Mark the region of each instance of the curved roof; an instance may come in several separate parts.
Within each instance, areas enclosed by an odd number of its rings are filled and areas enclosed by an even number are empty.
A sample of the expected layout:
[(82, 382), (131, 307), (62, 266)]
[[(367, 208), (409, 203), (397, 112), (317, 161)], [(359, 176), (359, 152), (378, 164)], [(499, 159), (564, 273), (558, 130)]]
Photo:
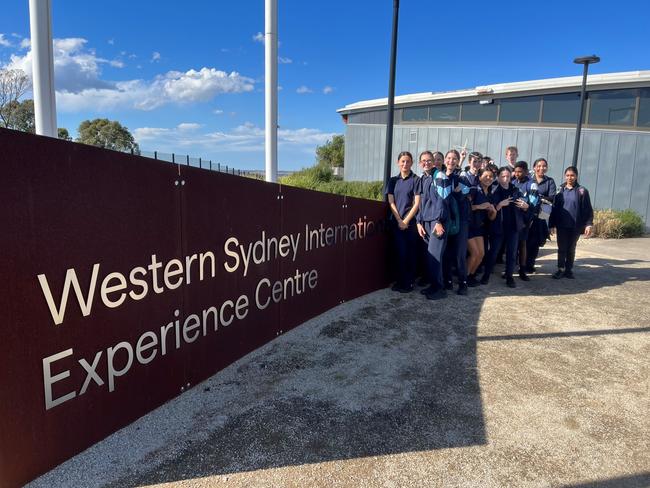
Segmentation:
[[(427, 92), (397, 96), (395, 98), (395, 105), (404, 105), (414, 103), (489, 98), (501, 95), (528, 95), (540, 93), (554, 93), (570, 91), (581, 88), (582, 76), (565, 77), (486, 85), (473, 88), (442, 92)], [(588, 89), (623, 88), (642, 86), (650, 86), (650, 71), (637, 71), (601, 74), (588, 75), (587, 82)], [(349, 104), (336, 111), (342, 114), (375, 108), (384, 108), (388, 102), (387, 98), (362, 101)]]

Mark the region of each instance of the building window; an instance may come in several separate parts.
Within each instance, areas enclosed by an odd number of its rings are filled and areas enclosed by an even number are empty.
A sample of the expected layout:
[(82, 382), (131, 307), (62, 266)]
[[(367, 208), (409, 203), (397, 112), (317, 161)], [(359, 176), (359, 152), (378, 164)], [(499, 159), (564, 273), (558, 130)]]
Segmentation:
[(590, 106), (589, 124), (598, 125), (611, 125), (628, 126), (633, 124), (637, 90), (606, 90), (608, 91), (593, 92), (589, 92)]
[(387, 124), (387, 110), (376, 110), (374, 111), (355, 113), (349, 114), (348, 119), (348, 123), (355, 124)]
[(403, 109), (402, 118), (403, 121), (426, 121), (428, 118), (428, 107), (408, 107)]
[(639, 110), (637, 122), (637, 127), (650, 127), (650, 88), (644, 88), (639, 90), (640, 100), (639, 106)]
[(441, 105), (433, 105), (429, 107), (429, 120), (431, 121), (442, 122), (459, 121), (459, 104), (443, 104)]
[(501, 107), (500, 112), (500, 122), (538, 122), (539, 118), (541, 97), (536, 97), (528, 97), (501, 99), (499, 102)]
[(467, 102), (462, 104), (462, 121), (497, 121), (497, 104), (493, 103), (487, 104), (480, 104), (477, 102)]
[(576, 124), (578, 117), (580, 105), (580, 93), (569, 93), (565, 94), (547, 95), (543, 96), (542, 122), (551, 123), (565, 123)]

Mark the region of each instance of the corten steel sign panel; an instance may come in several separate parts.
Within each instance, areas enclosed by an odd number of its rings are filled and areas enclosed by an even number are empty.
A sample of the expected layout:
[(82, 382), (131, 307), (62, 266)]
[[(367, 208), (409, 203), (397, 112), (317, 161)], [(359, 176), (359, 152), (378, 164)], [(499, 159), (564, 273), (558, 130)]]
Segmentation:
[[(280, 227), (280, 201), (277, 185), (267, 184), (252, 179), (193, 168), (183, 167), (181, 211), (183, 254), (190, 255), (209, 248), (216, 256), (216, 278), (202, 284), (194, 290), (186, 290), (184, 297), (184, 318), (193, 313), (202, 317), (203, 311), (212, 307), (220, 308), (229, 301), (224, 311), (227, 320), (219, 320), (217, 333), (198, 340), (192, 346), (192, 353), (187, 356), (187, 376), (191, 386), (278, 336), (279, 305), (268, 300), (270, 291), (267, 282), (273, 283), (279, 279), (280, 261), (291, 258), (293, 251), (290, 238), (282, 239)], [(238, 299), (241, 319), (235, 314), (230, 324), (230, 311), (237, 307)], [(212, 329), (215, 321), (209, 320)], [(283, 257), (280, 251), (288, 256)]]
[[(180, 393), (280, 333), (348, 298), (386, 285), (385, 276), (374, 268), (382, 268), (385, 235), (363, 239), (350, 233), (343, 246), (305, 247), (305, 226), (344, 226), (351, 219), (341, 197), (297, 190), (198, 169), (187, 168), (47, 138), (0, 130), (1, 165), (6, 183), (0, 196), (0, 306), (5, 310), (0, 347), (0, 486), (17, 486), (41, 474)], [(384, 216), (383, 204), (357, 201), (364, 215)], [(345, 268), (353, 269), (361, 285), (352, 287), (349, 275), (344, 282)]]
[[(300, 252), (295, 261), (281, 261), (281, 275), (282, 281), (293, 277), (297, 283), (288, 299), (280, 302), (280, 328), (286, 331), (344, 301), (343, 290), (344, 267), (343, 250), (340, 229), (344, 222), (343, 197), (330, 194), (291, 187), (283, 186), (281, 202), (282, 210), (282, 232), (299, 236)], [(304, 300), (295, 291), (314, 296), (309, 300)], [(309, 284), (310, 278), (317, 281), (317, 286), (311, 290)], [(335, 230), (338, 238), (335, 243), (334, 234)]]

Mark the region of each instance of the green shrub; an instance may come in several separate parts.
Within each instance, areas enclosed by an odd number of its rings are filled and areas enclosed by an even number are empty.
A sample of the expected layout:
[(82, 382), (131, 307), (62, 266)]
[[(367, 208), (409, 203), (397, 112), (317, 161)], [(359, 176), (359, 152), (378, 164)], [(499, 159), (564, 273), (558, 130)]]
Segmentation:
[(610, 238), (614, 238), (618, 239), (628, 237), (638, 237), (644, 235), (645, 224), (642, 218), (638, 213), (631, 209), (621, 210), (604, 209), (594, 211), (593, 232), (595, 237)]
[(382, 182), (348, 182), (340, 180), (334, 178), (333, 173), (330, 167), (322, 165), (317, 165), (281, 178), (280, 182), (285, 185), (326, 192), (335, 194), (362, 198), (381, 201), (383, 198), (382, 192), (383, 186)]

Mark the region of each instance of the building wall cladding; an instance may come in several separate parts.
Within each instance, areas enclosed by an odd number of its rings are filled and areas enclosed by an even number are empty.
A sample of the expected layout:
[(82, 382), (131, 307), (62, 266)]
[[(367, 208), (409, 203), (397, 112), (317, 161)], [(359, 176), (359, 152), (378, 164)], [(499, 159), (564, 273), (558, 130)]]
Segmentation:
[[(583, 128), (578, 165), (580, 183), (589, 189), (595, 208), (633, 209), (643, 216), (646, 226), (650, 228), (650, 133), (643, 131), (592, 129)], [(396, 125), (394, 129), (392, 162), (396, 161), (399, 151), (410, 151), (416, 159), (421, 151), (428, 150), (445, 152), (452, 147), (467, 144), (467, 151), (477, 151), (491, 156), (499, 166), (504, 162), (505, 148), (511, 145), (518, 146), (519, 159), (532, 163), (536, 158), (545, 157), (549, 163), (549, 173), (558, 183), (562, 181), (563, 169), (571, 164), (576, 129), (561, 128), (441, 126), (431, 127)], [(348, 124), (346, 131), (345, 158), (345, 181), (382, 181), (385, 149), (385, 125), (369, 124)], [(398, 169), (394, 165), (390, 173), (396, 173)], [(415, 163), (414, 172), (421, 172)]]

